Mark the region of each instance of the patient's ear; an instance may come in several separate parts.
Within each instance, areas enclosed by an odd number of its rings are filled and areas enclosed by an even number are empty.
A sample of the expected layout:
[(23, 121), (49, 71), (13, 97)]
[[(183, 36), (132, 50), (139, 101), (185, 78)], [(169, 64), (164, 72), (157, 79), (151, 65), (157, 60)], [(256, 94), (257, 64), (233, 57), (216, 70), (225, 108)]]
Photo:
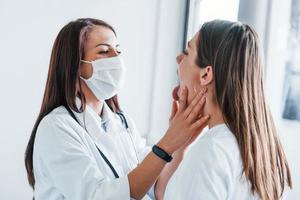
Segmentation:
[(210, 84), (211, 82), (212, 84), (213, 78), (213, 71), (212, 66), (206, 66), (205, 68), (201, 68), (200, 75), (200, 83), (202, 86), (206, 86)]

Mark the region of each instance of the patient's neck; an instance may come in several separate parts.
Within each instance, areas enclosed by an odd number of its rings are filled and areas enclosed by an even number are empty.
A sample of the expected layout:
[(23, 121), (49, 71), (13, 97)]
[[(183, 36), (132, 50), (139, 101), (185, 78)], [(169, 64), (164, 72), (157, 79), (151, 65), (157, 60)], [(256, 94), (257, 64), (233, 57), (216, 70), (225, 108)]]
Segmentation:
[(210, 117), (208, 124), (209, 129), (220, 124), (223, 124), (224, 122), (223, 116), (220, 108), (217, 104), (217, 103), (213, 101), (208, 99), (206, 102), (204, 109), (204, 113), (205, 115), (209, 115)]

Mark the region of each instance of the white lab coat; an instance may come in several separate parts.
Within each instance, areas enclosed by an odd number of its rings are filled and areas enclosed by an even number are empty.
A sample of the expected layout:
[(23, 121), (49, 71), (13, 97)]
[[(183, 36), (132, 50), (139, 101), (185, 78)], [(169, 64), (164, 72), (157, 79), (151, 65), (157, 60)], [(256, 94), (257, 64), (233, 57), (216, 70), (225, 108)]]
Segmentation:
[(240, 157), (240, 153), (236, 139), (232, 133), (225, 124), (214, 126), (209, 130), (191, 146), (177, 170), (171, 178), (167, 186), (165, 194), (165, 200), (235, 200), (249, 200), (260, 199), (250, 192), (250, 186), (242, 174), (242, 162)]
[[(37, 131), (34, 147), (33, 160), (34, 175), (36, 183), (34, 192), (35, 200), (58, 200), (62, 199), (73, 200), (126, 200), (130, 198), (129, 184), (127, 174), (138, 164), (134, 146), (135, 146), (140, 162), (150, 152), (151, 148), (146, 146), (145, 140), (140, 136), (136, 128), (130, 119), (126, 117), (131, 130), (129, 133), (122, 123), (118, 115), (112, 112), (106, 104), (104, 104), (102, 118), (97, 115), (88, 105), (84, 113), (74, 113), (76, 117), (80, 122), (81, 126), (71, 117), (65, 107), (58, 107), (42, 119)], [(114, 174), (107, 164), (100, 155), (95, 145), (103, 152), (117, 172), (120, 178), (115, 178)], [(148, 199), (153, 198), (153, 188), (144, 199)], [(87, 132), (85, 131), (84, 126), (86, 126)], [(78, 98), (77, 103), (79, 104)]]

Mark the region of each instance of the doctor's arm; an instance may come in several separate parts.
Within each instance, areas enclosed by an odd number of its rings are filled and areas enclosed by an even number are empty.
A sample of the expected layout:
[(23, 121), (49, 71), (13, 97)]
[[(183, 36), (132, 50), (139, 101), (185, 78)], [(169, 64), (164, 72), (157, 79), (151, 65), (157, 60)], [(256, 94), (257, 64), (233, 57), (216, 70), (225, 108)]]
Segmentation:
[[(172, 162), (167, 164), (164, 168), (157, 181), (156, 180), (155, 189), (155, 198), (158, 200), (163, 200), (164, 195), (166, 188), (167, 185), (171, 177), (174, 173), (180, 164), (183, 158), (184, 158), (184, 154), (188, 146), (201, 134), (203, 130), (207, 125), (208, 120), (207, 120), (202, 122), (204, 123), (200, 127), (199, 125), (198, 131), (193, 134), (189, 141), (185, 144), (173, 154), (173, 158)], [(173, 103), (170, 121), (172, 120), (178, 110), (178, 104), (174, 99)], [(200, 112), (202, 111), (205, 104), (205, 102), (204, 101), (201, 105)]]
[[(170, 156), (172, 154), (186, 145), (202, 130), (204, 124), (206, 124), (208, 120), (208, 116), (204, 116), (199, 118), (200, 110), (201, 112), (204, 102), (205, 104), (204, 92), (199, 93), (192, 101), (187, 107), (187, 89), (184, 89), (180, 96), (180, 99), (177, 111), (173, 114), (175, 115), (171, 117), (169, 128), (163, 138), (156, 144), (161, 148), (167, 152)], [(128, 178), (130, 187), (130, 191), (131, 197), (137, 199), (141, 199), (148, 191), (158, 178), (162, 176), (166, 178), (162, 180), (168, 180), (171, 175), (176, 170), (173, 170), (173, 164), (170, 165), (172, 170), (165, 170), (162, 175), (161, 173), (166, 165), (166, 161), (163, 160), (157, 156), (151, 151), (142, 162), (133, 170), (128, 174)], [(179, 157), (174, 159), (174, 164), (176, 161)], [(174, 171), (171, 173), (169, 172)]]

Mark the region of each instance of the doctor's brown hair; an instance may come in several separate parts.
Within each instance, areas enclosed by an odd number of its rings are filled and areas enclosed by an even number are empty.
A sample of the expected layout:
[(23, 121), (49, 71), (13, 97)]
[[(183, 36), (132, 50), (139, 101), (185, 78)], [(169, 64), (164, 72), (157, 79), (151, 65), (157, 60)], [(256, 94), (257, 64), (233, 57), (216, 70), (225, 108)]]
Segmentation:
[(263, 67), (261, 59), (258, 37), (255, 31), (248, 25), (237, 22), (232, 22), (220, 20), (214, 20), (203, 25), (200, 30), (197, 45), (197, 65), (204, 69), (207, 66), (212, 66), (213, 70), (217, 103), (220, 107), (225, 122), (236, 138), (240, 151), (241, 158), (243, 165), (243, 173), (250, 184), (252, 192), (257, 194), (263, 200), (279, 200), (283, 192), (286, 185), (292, 187), (291, 175), (288, 163), (280, 141), (271, 115), (265, 99), (263, 77)]
[[(25, 153), (25, 166), (27, 171), (27, 175), (29, 183), (33, 188), (35, 183), (33, 167), (33, 157), (34, 141), (39, 124), (44, 117), (54, 109), (60, 106), (68, 107), (77, 112), (84, 112), (86, 101), (81, 89), (79, 71), (80, 62), (84, 55), (84, 47), (89, 33), (95, 25), (103, 26), (112, 30), (116, 36), (116, 34), (112, 26), (101, 20), (89, 18), (83, 18), (71, 22), (64, 26), (59, 33), (54, 43), (51, 55), (47, 80), (40, 112), (34, 125)], [(113, 112), (117, 112), (121, 111), (120, 108), (117, 95), (107, 100), (105, 100), (107, 104)], [(82, 103), (80, 108), (78, 109), (76, 105), (76, 97), (80, 98)]]

